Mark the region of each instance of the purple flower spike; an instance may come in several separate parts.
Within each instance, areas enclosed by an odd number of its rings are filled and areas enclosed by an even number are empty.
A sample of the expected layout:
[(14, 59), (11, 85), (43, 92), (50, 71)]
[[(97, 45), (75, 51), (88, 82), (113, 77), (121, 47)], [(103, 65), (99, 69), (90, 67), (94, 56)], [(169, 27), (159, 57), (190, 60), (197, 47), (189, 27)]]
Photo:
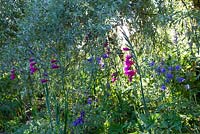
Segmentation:
[(85, 112), (83, 111), (81, 111), (80, 116), (83, 117), (85, 116)]
[(83, 110), (80, 114), (80, 117), (79, 117), (74, 121), (72, 125), (75, 126), (76, 126), (80, 125), (84, 123), (84, 121), (83, 117), (85, 116), (85, 112)]

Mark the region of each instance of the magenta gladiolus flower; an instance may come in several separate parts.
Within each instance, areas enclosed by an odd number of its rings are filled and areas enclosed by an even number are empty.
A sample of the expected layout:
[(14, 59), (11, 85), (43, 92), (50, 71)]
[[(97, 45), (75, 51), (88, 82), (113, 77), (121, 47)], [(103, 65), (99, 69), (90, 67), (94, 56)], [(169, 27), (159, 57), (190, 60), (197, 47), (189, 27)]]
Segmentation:
[(124, 64), (124, 73), (127, 77), (128, 75), (128, 79), (130, 83), (132, 81), (132, 77), (136, 75), (136, 70), (132, 70), (131, 67), (135, 62), (132, 60), (131, 59), (132, 56), (130, 55), (126, 55), (126, 56)]
[(124, 50), (122, 51), (129, 51), (130, 49), (126, 47), (122, 49)]
[(109, 56), (110, 52), (111, 54), (110, 47), (106, 47), (106, 52)]
[(114, 73), (110, 76), (115, 77), (117, 76), (117, 72)]
[(44, 84), (48, 82), (48, 80), (46, 79), (42, 79), (40, 80), (42, 84)]
[(13, 69), (9, 72), (11, 72), (10, 77), (11, 80), (14, 80), (16, 78), (15, 73), (15, 69)]
[(112, 76), (111, 81), (113, 84), (117, 79), (117, 74), (118, 76), (117, 72), (114, 73), (110, 76)]
[(58, 61), (54, 59), (53, 60), (52, 58), (51, 63), (56, 63)]
[(56, 59), (52, 59), (51, 62), (51, 69), (57, 69), (61, 66), (59, 66), (55, 63), (57, 63), (57, 60)]
[(36, 67), (30, 67), (30, 73), (33, 74), (38, 70)]
[(35, 61), (34, 60), (34, 58), (32, 56), (29, 60), (29, 62)]
[(136, 73), (136, 71), (134, 70), (129, 70), (125, 72), (125, 76), (126, 75), (129, 77), (131, 77), (135, 75)]
[(127, 56), (126, 54), (126, 61), (128, 58), (128, 60), (132, 58), (132, 56), (128, 54)]
[(15, 74), (11, 74), (10, 79), (13, 80), (15, 79)]
[(11, 73), (15, 73), (15, 69), (13, 69), (12, 68)]
[(114, 77), (113, 77), (111, 80), (112, 84), (113, 83), (118, 79)]
[(10, 76), (10, 79), (13, 80), (14, 80), (16, 76), (14, 76), (16, 75), (12, 73)]
[(34, 61), (30, 62), (30, 67), (33, 67), (36, 63), (37, 62)]
[(108, 42), (107, 41), (102, 45), (105, 47), (107, 47), (108, 46)]
[(125, 63), (124, 64), (128, 67), (132, 66), (134, 63), (134, 61), (130, 60), (125, 60)]
[(124, 68), (124, 72), (128, 72), (126, 71), (130, 70), (131, 67), (129, 66), (125, 66)]
[(132, 82), (132, 77), (128, 77), (129, 82)]
[(52, 64), (51, 67), (53, 69), (58, 69), (60, 67), (56, 64)]
[(37, 67), (34, 66), (38, 63), (35, 62), (33, 57), (29, 59), (29, 63), (30, 61), (29, 66), (31, 76), (33, 74), (38, 70)]

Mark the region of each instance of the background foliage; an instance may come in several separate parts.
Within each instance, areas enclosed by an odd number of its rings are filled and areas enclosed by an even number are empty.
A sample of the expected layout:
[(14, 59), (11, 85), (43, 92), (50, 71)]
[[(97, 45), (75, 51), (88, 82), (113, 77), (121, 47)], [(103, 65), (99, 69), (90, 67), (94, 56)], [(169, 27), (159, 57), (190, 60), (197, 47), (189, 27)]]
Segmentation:
[[(191, 1), (183, 0), (179, 1), (171, 0), (139, 0), (111, 0), (107, 1), (103, 0), (10, 0), (1, 0), (0, 15), (0, 51), (1, 55), (0, 60), (0, 132), (13, 133), (108, 133), (200, 133), (200, 119), (199, 107), (200, 86), (199, 78), (200, 76), (199, 43), (200, 29), (199, 25), (200, 21), (199, 10), (195, 4)], [(134, 62), (133, 69), (137, 70), (136, 74), (133, 78), (132, 82), (129, 81), (123, 70), (125, 58), (127, 54), (131, 54)], [(123, 48), (129, 48), (130, 50), (124, 52)], [(15, 77), (12, 80), (13, 69)], [(38, 69), (31, 73), (34, 69)]]

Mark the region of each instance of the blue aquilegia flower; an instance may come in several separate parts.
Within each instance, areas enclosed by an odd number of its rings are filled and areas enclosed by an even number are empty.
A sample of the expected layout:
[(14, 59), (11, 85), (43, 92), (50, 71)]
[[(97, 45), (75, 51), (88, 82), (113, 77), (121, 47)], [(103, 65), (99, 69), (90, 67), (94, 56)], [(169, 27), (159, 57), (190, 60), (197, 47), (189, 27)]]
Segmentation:
[(170, 80), (171, 79), (173, 78), (173, 74), (169, 73), (167, 73), (166, 76), (166, 78)]
[(186, 80), (184, 78), (180, 77), (176, 78), (176, 80), (180, 83), (184, 82)]
[(90, 104), (88, 105), (92, 104), (92, 98), (88, 98), (87, 100), (87, 104)]
[(168, 69), (169, 71), (173, 71), (174, 70), (172, 66), (169, 66)]
[(175, 68), (177, 71), (181, 69), (181, 66), (177, 65)]
[(161, 86), (161, 90), (164, 91), (166, 90), (166, 86), (164, 84)]
[(93, 57), (91, 57), (86, 60), (91, 63), (92, 63), (93, 59)]
[(103, 53), (102, 58), (106, 59), (104, 58), (109, 58), (109, 55), (108, 54), (104, 54)]
[(166, 69), (165, 68), (161, 68), (160, 71), (161, 73), (165, 73), (166, 71)]
[(152, 61), (149, 63), (149, 67), (150, 65), (151, 67), (155, 65), (155, 63), (156, 62)]
[(185, 87), (185, 89), (189, 90), (190, 89), (190, 85), (188, 84), (186, 84)]
[(159, 75), (161, 72), (161, 67), (160, 66), (156, 68), (156, 71)]
[(98, 56), (96, 59), (98, 63), (99, 65), (101, 61), (101, 60), (100, 56), (99, 58)]
[(170, 79), (166, 79), (165, 81), (166, 83), (170, 83)]

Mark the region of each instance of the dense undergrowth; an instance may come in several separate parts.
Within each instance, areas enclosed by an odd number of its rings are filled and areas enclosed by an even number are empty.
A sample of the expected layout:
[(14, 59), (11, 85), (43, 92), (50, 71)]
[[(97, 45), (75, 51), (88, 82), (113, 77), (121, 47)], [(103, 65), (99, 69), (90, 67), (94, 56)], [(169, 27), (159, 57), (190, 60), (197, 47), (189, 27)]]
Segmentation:
[(193, 1), (156, 0), (158, 1), (112, 0), (108, 1), (100, 0), (34, 0), (30, 1), (16, 0), (3, 1), (0, 9), (0, 29), (1, 33), (0, 46), (0, 133), (31, 134), (57, 133), (86, 134), (106, 134), (144, 133), (148, 134), (187, 133), (196, 134), (200, 133), (200, 53), (199, 48), (200, 26), (200, 18), (198, 6), (193, 7)]

